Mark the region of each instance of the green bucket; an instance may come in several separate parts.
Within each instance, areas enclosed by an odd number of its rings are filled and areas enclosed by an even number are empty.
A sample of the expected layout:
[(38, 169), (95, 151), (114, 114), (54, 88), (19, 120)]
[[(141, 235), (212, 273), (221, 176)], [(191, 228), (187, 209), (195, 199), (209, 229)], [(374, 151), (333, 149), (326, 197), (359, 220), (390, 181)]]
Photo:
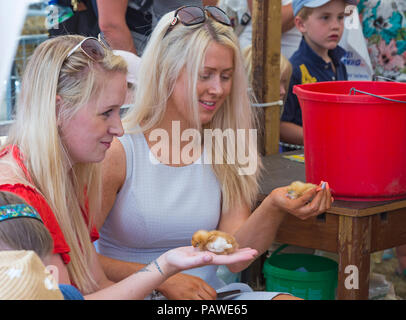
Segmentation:
[(309, 300), (334, 300), (337, 283), (338, 266), (337, 262), (325, 257), (307, 254), (277, 254), (288, 245), (283, 245), (276, 249), (272, 254), (265, 262), (263, 267), (263, 271), (266, 282), (266, 290), (273, 292), (283, 292), (290, 293), (298, 297)]

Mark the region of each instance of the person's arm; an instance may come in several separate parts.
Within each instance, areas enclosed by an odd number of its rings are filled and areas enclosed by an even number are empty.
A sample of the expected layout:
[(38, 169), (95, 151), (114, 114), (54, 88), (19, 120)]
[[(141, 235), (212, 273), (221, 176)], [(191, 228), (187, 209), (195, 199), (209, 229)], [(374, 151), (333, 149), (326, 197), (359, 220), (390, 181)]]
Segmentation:
[(118, 193), (125, 182), (126, 174), (126, 159), (124, 147), (118, 139), (114, 138), (110, 148), (107, 150), (105, 158), (102, 162), (101, 166), (102, 176), (102, 200), (101, 211), (95, 216), (95, 224), (97, 229), (100, 230), (104, 223), (115, 202)]
[(66, 266), (63, 261), (60, 254), (56, 254), (54, 253), (42, 259), (45, 265), (46, 265), (48, 269), (55, 279), (59, 284), (71, 284), (68, 271)]
[[(177, 273), (169, 278), (157, 287), (155, 289), (161, 293), (170, 300), (197, 300), (201, 299), (206, 300), (211, 300), (216, 299), (217, 292), (199, 277), (194, 276), (181, 273)], [(118, 282), (146, 267), (146, 265), (134, 262), (128, 262), (110, 258), (99, 254), (99, 260), (104, 270), (111, 281)]]
[[(306, 219), (324, 212), (331, 206), (331, 194), (329, 189), (315, 188), (307, 192), (301, 197), (297, 199), (289, 199), (287, 196), (287, 187), (282, 187), (273, 190), (257, 208), (251, 214), (248, 206), (230, 209), (228, 212), (223, 212), (218, 229), (233, 234), (241, 247), (250, 247), (256, 249), (260, 255), (268, 249), (274, 240), (278, 229), (286, 214), (292, 214), (301, 219)], [(253, 260), (235, 264), (228, 267), (232, 272), (238, 272), (246, 268)]]
[(252, 0), (247, 0), (247, 5), (250, 13), (252, 14)]
[(300, 126), (292, 122), (282, 121), (280, 123), (280, 141), (291, 144), (299, 145), (303, 145), (303, 128)]
[[(220, 230), (234, 235), (239, 246), (245, 246), (245, 243), (252, 243), (258, 251), (260, 255), (269, 248), (273, 240), (277, 230), (285, 215), (285, 213), (281, 211), (267, 212), (262, 205), (253, 212), (251, 212), (248, 206), (242, 206), (238, 208), (234, 208), (222, 213), (218, 229)], [(251, 261), (244, 264), (229, 266), (229, 270), (232, 272), (238, 272), (246, 268), (253, 261)]]
[[(121, 281), (116, 283), (112, 282), (105, 276), (101, 263), (94, 263), (92, 267), (93, 272), (97, 275), (96, 281), (99, 284), (100, 290), (85, 296), (85, 300), (102, 300), (106, 299), (111, 300), (116, 300), (143, 299), (155, 289), (165, 278), (158, 270), (156, 265), (149, 265), (144, 268), (144, 272), (140, 271), (134, 273)], [(157, 262), (160, 268), (165, 268), (166, 272), (166, 267), (159, 258)]]
[(296, 95), (293, 92), (293, 86), (301, 84), (301, 74), (298, 74), (294, 69), (291, 76), (283, 111), (281, 118), (280, 125), (280, 141), (292, 144), (303, 145), (303, 128), (294, 122), (297, 122), (299, 118), (299, 112), (301, 112), (299, 102)]
[[(126, 160), (124, 148), (118, 139), (114, 139), (110, 149), (107, 151), (106, 156), (102, 164), (102, 177), (103, 181), (102, 204), (102, 209), (96, 218), (96, 226), (98, 230), (103, 226), (104, 222), (112, 208), (116, 199), (117, 194), (124, 183), (126, 175)], [(202, 297), (207, 300), (216, 298), (216, 291), (199, 277), (179, 273), (171, 277), (161, 284), (156, 289), (169, 299), (197, 299)], [(133, 262), (127, 262), (107, 257), (99, 254), (99, 259), (103, 269), (108, 279), (116, 282), (120, 281), (145, 267), (144, 264)]]
[(203, 0), (203, 6), (217, 6), (218, 2), (218, 0)]
[(127, 25), (125, 17), (128, 3), (128, 0), (97, 0), (98, 14), (98, 20), (99, 26), (109, 44), (113, 49), (129, 51), (137, 54), (133, 39), (130, 31)]
[(295, 26), (293, 12), (292, 4), (291, 3), (287, 5), (283, 5), (281, 8), (281, 15), (282, 33), (283, 33), (291, 29)]
[(180, 271), (212, 264), (217, 265), (226, 265), (236, 263), (253, 259), (258, 251), (248, 248), (240, 249), (229, 255), (220, 255), (207, 251), (201, 251), (198, 249), (190, 246), (188, 247), (181, 247), (167, 251), (142, 269), (119, 282), (113, 284), (107, 279), (97, 258), (97, 254), (94, 248), (92, 253), (92, 264), (91, 269), (97, 282), (102, 289), (90, 294), (86, 295), (84, 299), (95, 299), (99, 300), (103, 299), (116, 300), (143, 299), (164, 281), (176, 273)]

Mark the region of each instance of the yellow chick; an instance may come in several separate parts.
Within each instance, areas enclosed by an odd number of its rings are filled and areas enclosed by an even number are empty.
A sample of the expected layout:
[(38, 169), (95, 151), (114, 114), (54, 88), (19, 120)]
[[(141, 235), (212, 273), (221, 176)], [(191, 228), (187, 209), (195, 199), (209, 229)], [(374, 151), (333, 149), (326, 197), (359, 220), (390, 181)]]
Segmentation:
[(300, 181), (294, 181), (289, 185), (288, 190), (287, 196), (292, 199), (296, 199), (303, 195), (305, 192), (313, 188), (314, 188), (318, 187), (314, 184), (310, 183), (304, 183)]
[(192, 246), (201, 248), (199, 250), (207, 250), (213, 252), (217, 254), (228, 254), (233, 252), (238, 249), (238, 245), (235, 239), (232, 235), (221, 231), (214, 230), (212, 231), (200, 230), (195, 232), (192, 238)]

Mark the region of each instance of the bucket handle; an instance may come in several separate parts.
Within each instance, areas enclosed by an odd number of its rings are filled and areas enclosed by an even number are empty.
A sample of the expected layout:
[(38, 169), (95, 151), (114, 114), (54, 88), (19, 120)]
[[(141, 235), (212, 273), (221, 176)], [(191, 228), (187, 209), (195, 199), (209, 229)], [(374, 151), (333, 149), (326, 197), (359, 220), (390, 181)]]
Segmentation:
[(377, 75), (373, 75), (372, 80), (373, 81), (377, 81), (384, 80), (384, 82), (395, 82), (399, 83), (400, 82), (393, 79), (386, 77)]
[(349, 95), (355, 95), (356, 92), (372, 96), (378, 98), (393, 102), (402, 103), (406, 103), (406, 101), (402, 101), (388, 98), (381, 96), (366, 92), (359, 90), (353, 87), (353, 88), (350, 89)]
[(284, 249), (288, 246), (290, 245), (286, 244), (282, 244), (281, 246), (274, 251), (271, 255), (272, 258), (274, 256), (275, 254), (275, 256)]

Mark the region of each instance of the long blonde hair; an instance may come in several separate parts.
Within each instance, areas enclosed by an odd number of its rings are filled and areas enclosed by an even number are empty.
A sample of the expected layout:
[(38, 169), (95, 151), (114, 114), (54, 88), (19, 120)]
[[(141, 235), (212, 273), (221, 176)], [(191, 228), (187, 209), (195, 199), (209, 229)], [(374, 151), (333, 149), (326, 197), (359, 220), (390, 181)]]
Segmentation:
[[(167, 101), (173, 91), (177, 79), (181, 71), (185, 69), (188, 79), (188, 101), (192, 101), (189, 107), (197, 129), (221, 129), (224, 133), (225, 129), (230, 129), (235, 133), (239, 129), (248, 130), (256, 127), (255, 118), (250, 106), (250, 99), (247, 91), (248, 85), (246, 74), (239, 46), (238, 39), (231, 28), (208, 18), (205, 23), (192, 26), (185, 26), (180, 23), (164, 36), (174, 16), (174, 11), (163, 16), (153, 32), (144, 52), (139, 71), (140, 80), (137, 89), (134, 108), (130, 109), (123, 119), (123, 125), (126, 132), (131, 133), (137, 132), (138, 125), (142, 132), (152, 128), (162, 120), (166, 110)], [(211, 122), (203, 127), (199, 122), (197, 90), (196, 89), (200, 71), (203, 67), (205, 55), (208, 47), (213, 41), (232, 49), (234, 61), (233, 83), (230, 95), (226, 99), (223, 105), (216, 113)], [(223, 162), (223, 164), (213, 164), (213, 169), (222, 187), (222, 199), (223, 211), (240, 204), (253, 205), (257, 197), (258, 187), (257, 179), (259, 170), (251, 175), (240, 175), (239, 170), (243, 164), (238, 163), (230, 164)], [(237, 152), (243, 151), (256, 159), (259, 168), (260, 162), (255, 144), (247, 146), (246, 150), (237, 150)], [(223, 145), (223, 158), (227, 160), (227, 155), (236, 150), (228, 150), (226, 145)], [(212, 143), (212, 152), (218, 152), (219, 143)]]
[[(67, 59), (68, 52), (85, 37), (79, 36), (60, 36), (46, 41), (37, 47), (25, 69), (21, 91), (17, 106), (16, 120), (10, 130), (6, 145), (18, 145), (24, 157), (24, 161), (35, 187), (45, 198), (53, 211), (70, 249), (71, 261), (67, 266), (71, 280), (85, 294), (97, 290), (97, 285), (92, 276), (90, 254), (92, 247), (89, 232), (94, 223), (91, 214), (99, 210), (100, 204), (101, 177), (99, 164), (91, 163), (78, 163), (72, 166), (69, 162), (68, 154), (58, 132), (58, 124), (74, 116), (77, 111), (101, 90), (110, 72), (127, 72), (126, 62), (120, 57), (113, 55), (110, 50), (105, 50), (105, 58), (97, 64), (89, 59), (81, 50), (77, 50)], [(89, 203), (89, 217), (86, 225), (82, 211), (86, 210), (86, 195)], [(61, 97), (60, 103), (55, 102), (57, 95)], [(26, 177), (18, 177), (28, 183)]]

